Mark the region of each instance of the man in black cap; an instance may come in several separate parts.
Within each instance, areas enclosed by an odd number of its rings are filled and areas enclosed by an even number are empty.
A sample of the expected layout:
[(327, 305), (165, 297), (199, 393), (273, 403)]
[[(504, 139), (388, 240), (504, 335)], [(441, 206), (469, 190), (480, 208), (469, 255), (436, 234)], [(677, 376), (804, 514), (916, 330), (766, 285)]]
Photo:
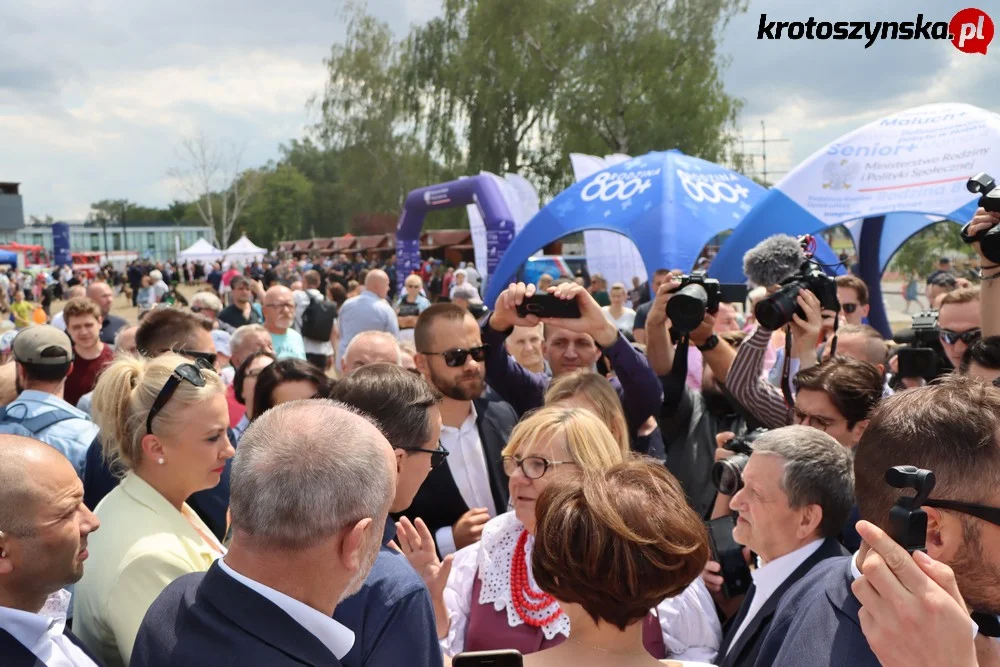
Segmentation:
[(69, 459), (77, 473), (82, 477), (88, 448), (100, 430), (85, 413), (64, 400), (63, 393), (66, 379), (72, 369), (73, 357), (72, 344), (67, 334), (50, 325), (30, 327), (20, 332), (13, 341), (12, 350), (16, 368), (16, 385), (19, 396), (0, 413), (0, 432), (35, 438), (49, 444)]

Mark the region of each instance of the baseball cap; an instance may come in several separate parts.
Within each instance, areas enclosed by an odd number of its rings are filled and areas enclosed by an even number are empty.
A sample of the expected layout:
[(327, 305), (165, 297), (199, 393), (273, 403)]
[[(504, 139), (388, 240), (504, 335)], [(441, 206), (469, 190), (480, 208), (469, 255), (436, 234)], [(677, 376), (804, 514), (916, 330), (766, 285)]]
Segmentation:
[(71, 340), (66, 333), (54, 327), (47, 325), (35, 325), (27, 328), (18, 333), (14, 339), (12, 346), (13, 353), (15, 360), (22, 363), (40, 365), (59, 365), (68, 363), (73, 360), (73, 352)]

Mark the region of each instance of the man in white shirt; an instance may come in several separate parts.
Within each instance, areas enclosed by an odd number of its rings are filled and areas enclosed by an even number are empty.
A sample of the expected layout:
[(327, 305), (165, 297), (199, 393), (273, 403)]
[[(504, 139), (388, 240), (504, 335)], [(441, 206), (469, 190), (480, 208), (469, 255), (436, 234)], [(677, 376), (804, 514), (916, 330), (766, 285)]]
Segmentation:
[(229, 664), (245, 667), (279, 667), (305, 664), (338, 666), (354, 644), (355, 634), (332, 618), (337, 603), (359, 591), (378, 555), (389, 508), (396, 491), (396, 457), (389, 443), (369, 420), (329, 400), (283, 403), (256, 418), (241, 439), (232, 470), (230, 503), (233, 537), (228, 553), (206, 572), (183, 576), (168, 586), (149, 609), (138, 634), (130, 663), (132, 667), (198, 667), (219, 664), (220, 656)]
[[(87, 292), (86, 288), (82, 285), (76, 285), (69, 288), (65, 300), (68, 301), (74, 298), (81, 298), (86, 296)], [(52, 317), (51, 325), (62, 331), (66, 331), (66, 326), (62, 310)]]
[(296, 307), (295, 320), (295, 328), (301, 333), (307, 360), (311, 363), (325, 372), (333, 362), (334, 344), (337, 338), (337, 329), (335, 321), (326, 340), (317, 340), (310, 338), (303, 333), (303, 316), (313, 301), (321, 302), (325, 301), (325, 297), (319, 290), (321, 283), (321, 276), (316, 270), (309, 270), (303, 276), (303, 290), (297, 290), (293, 294)]
[(101, 521), (83, 504), (83, 485), (67, 459), (49, 446), (31, 439), (9, 435), (0, 435), (0, 663), (7, 667), (96, 667), (99, 663), (65, 627), (70, 594), (62, 588), (78, 581), (82, 576), (89, 534), (99, 528)]
[(752, 572), (753, 582), (736, 615), (725, 631), (717, 662), (720, 667), (752, 667), (755, 663), (759, 649), (783, 593), (823, 560), (847, 554), (836, 538), (843, 527), (853, 504), (853, 471), (850, 450), (819, 429), (797, 425), (771, 430), (753, 441), (753, 452), (742, 473), (742, 488), (732, 498), (730, 508), (739, 515), (732, 535), (735, 541), (750, 548), (758, 557), (756, 569)]

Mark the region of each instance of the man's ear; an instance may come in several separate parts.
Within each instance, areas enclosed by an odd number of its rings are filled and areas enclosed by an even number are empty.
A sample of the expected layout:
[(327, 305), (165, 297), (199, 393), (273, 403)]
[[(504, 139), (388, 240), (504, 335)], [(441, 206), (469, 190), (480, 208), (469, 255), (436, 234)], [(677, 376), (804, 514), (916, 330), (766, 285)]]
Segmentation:
[(816, 504), (810, 504), (802, 507), (799, 521), (795, 528), (799, 539), (804, 539), (816, 533), (822, 521), (823, 513), (821, 506)]
[(867, 428), (867, 427), (871, 420), (866, 419), (858, 422), (855, 425), (851, 430), (857, 440), (859, 440)]
[(345, 529), (344, 536), (340, 548), (340, 555), (341, 563), (347, 571), (352, 572), (359, 570), (362, 564), (365, 543), (371, 538), (369, 534), (372, 530), (373, 522), (371, 518), (366, 518)]
[(417, 368), (426, 379), (430, 377), (429, 365), (427, 355), (418, 352), (413, 355), (414, 361)]
[(0, 575), (10, 574), (14, 568), (12, 557), (10, 552), (11, 550), (10, 544), (11, 538), (0, 530)]
[(947, 564), (953, 561), (957, 553), (966, 547), (964, 527), (960, 518), (940, 511), (939, 509), (924, 506), (922, 509), (926, 512), (928, 520), (925, 542), (927, 554), (932, 558)]

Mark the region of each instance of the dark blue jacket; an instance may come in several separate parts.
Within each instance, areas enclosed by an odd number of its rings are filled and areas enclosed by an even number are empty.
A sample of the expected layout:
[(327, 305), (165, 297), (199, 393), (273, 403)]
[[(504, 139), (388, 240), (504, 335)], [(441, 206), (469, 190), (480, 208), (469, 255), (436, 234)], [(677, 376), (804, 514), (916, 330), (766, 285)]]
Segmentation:
[(351, 650), (342, 660), (344, 667), (395, 667), (401, 664), (401, 657), (406, 656), (405, 663), (425, 667), (441, 667), (443, 660), (438, 640), (432, 601), (424, 582), (402, 554), (386, 545), (396, 536), (395, 523), (389, 518), (386, 523), (383, 538), (383, 544), (372, 569), (359, 592), (337, 604), (333, 618), (356, 634), (356, 641)]
[(168, 585), (148, 610), (136, 638), (129, 667), (284, 667), (289, 666), (338, 667), (342, 665), (323, 643), (272, 602), (234, 579), (214, 564), (207, 572), (184, 575)]
[(880, 667), (880, 663), (871, 650), (861, 629), (859, 618), (860, 605), (850, 587), (853, 580), (849, 563), (853, 556), (828, 559), (818, 565), (786, 593), (778, 607), (761, 647), (755, 665), (759, 667), (798, 667), (805, 665), (812, 667)]
[[(44, 663), (35, 656), (29, 649), (18, 642), (14, 637), (4, 630), (0, 628), (0, 664), (4, 667), (46, 667)], [(67, 629), (64, 634), (100, 667), (103, 663), (86, 648), (78, 638)]]

